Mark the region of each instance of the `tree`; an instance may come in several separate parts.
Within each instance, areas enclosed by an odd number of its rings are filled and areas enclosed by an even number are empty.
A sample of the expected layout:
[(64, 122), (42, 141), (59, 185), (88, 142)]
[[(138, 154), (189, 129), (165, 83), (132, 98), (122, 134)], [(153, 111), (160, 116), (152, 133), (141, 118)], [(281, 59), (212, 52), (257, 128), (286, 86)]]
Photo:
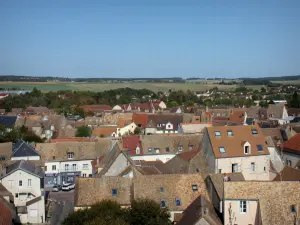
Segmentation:
[(298, 95), (296, 91), (293, 93), (293, 95), (290, 103), (290, 107), (293, 108), (300, 108), (300, 104)]
[(90, 137), (91, 133), (91, 129), (87, 126), (80, 126), (82, 127), (78, 127), (76, 133), (76, 137)]
[(137, 126), (134, 130), (134, 135), (138, 135), (141, 134), (141, 129), (138, 127)]
[(276, 103), (272, 100), (271, 100), (267, 103), (270, 104), (274, 104)]
[(140, 199), (138, 200), (134, 200), (131, 202), (131, 206), (129, 214), (130, 216), (130, 224), (133, 225), (168, 225), (172, 224), (170, 220), (170, 215), (167, 208), (163, 208), (158, 204), (152, 200), (148, 199)]

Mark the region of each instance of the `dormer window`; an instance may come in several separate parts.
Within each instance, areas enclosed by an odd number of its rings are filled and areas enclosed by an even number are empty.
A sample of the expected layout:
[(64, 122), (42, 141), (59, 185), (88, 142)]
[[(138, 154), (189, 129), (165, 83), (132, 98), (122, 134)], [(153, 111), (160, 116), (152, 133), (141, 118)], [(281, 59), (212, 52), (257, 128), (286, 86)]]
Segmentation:
[(233, 133), (233, 131), (231, 130), (227, 130), (227, 135), (230, 136), (234, 136)]
[(220, 131), (215, 131), (215, 136), (217, 137), (221, 137), (221, 135)]
[(251, 131), (253, 135), (257, 135), (258, 133), (257, 129), (251, 129)]
[(140, 149), (138, 145), (136, 148), (136, 154), (140, 154)]
[(225, 148), (223, 147), (219, 147), (219, 150), (221, 154), (225, 154), (226, 152)]
[(158, 148), (154, 148), (156, 154), (159, 154), (160, 153), (160, 149)]
[(73, 159), (74, 157), (74, 152), (68, 152), (67, 155), (68, 159)]
[(169, 152), (170, 150), (170, 148), (168, 147), (166, 147), (166, 152)]
[(248, 145), (244, 145), (244, 154), (250, 154), (250, 146)]
[(182, 145), (178, 145), (178, 150), (179, 152), (183, 151), (183, 146)]
[(148, 148), (148, 152), (152, 152), (152, 148)]

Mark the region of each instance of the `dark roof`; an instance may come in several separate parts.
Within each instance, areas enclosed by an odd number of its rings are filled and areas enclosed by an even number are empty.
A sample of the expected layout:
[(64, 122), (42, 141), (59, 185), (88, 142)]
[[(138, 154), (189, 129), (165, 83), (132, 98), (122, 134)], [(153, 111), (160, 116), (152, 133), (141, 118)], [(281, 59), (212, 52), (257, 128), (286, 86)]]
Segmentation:
[(214, 209), (214, 208), (209, 200), (204, 196), (201, 195), (193, 201), (184, 211), (180, 220), (175, 224), (180, 225), (194, 225), (198, 224), (199, 220), (202, 218), (204, 218), (208, 224), (213, 225), (221, 225), (222, 223), (220, 219)]
[(10, 196), (11, 195), (11, 191), (10, 193), (1, 183), (0, 186), (0, 196)]
[(13, 144), (13, 152), (12, 157), (19, 157), (36, 156), (40, 156), (36, 151), (31, 145), (27, 143), (22, 140), (17, 140), (17, 142)]
[(17, 119), (17, 117), (15, 116), (0, 116), (0, 124), (6, 127), (12, 127), (14, 126)]
[(283, 170), (274, 178), (274, 181), (300, 181), (300, 170), (294, 168), (289, 166), (285, 166)]
[(40, 178), (44, 176), (43, 172), (40, 167), (37, 167), (33, 164), (27, 161), (21, 160), (20, 160), (6, 167), (6, 173), (2, 178), (20, 169), (33, 175), (40, 177)]

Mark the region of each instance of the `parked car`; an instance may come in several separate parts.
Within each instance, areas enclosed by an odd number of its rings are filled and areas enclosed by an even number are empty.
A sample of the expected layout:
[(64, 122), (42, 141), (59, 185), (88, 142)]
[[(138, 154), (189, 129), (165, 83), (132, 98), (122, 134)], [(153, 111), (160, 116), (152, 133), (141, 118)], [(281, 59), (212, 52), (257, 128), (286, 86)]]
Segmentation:
[(55, 184), (52, 189), (52, 192), (57, 192), (61, 191), (62, 188), (61, 185)]
[(67, 183), (65, 185), (64, 183), (61, 189), (61, 190), (66, 191), (67, 191), (71, 190), (75, 188), (75, 184)]

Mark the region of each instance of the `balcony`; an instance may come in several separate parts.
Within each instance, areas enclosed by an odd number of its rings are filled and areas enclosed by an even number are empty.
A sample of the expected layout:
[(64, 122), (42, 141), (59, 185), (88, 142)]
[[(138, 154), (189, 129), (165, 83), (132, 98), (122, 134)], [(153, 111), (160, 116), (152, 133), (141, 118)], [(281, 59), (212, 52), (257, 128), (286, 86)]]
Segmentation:
[(76, 166), (78, 167), (74, 167), (70, 166), (72, 167), (64, 167), (59, 169), (59, 172), (73, 172), (82, 171), (86, 171), (91, 169), (91, 166), (86, 167)]

